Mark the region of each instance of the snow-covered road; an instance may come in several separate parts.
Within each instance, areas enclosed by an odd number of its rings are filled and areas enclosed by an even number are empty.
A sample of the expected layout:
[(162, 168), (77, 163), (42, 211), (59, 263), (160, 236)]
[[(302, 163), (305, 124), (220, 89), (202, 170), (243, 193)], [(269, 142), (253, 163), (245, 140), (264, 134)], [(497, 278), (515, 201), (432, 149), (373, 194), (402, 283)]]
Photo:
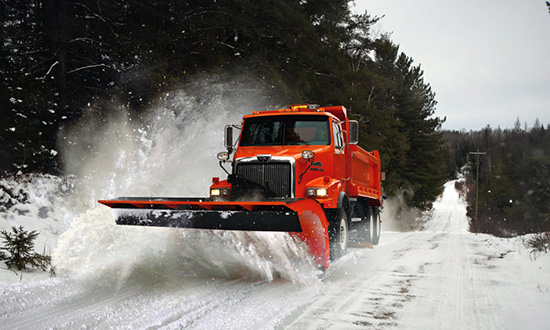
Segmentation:
[(149, 329), (153, 328), (174, 329), (415, 329), (546, 329), (550, 321), (550, 275), (550, 257), (544, 254), (534, 261), (530, 260), (528, 252), (519, 239), (501, 239), (486, 235), (469, 234), (465, 207), (454, 187), (454, 182), (449, 182), (442, 197), (435, 203), (433, 213), (423, 231), (402, 233), (384, 232), (380, 244), (373, 249), (351, 248), (345, 257), (333, 263), (321, 281), (313, 271), (300, 277), (281, 277), (271, 281), (231, 270), (230, 275), (199, 271), (191, 275), (179, 276), (177, 271), (166, 267), (159, 271), (142, 271), (126, 277), (91, 276), (75, 278), (68, 276), (16, 284), (0, 284), (0, 328), (5, 329)]

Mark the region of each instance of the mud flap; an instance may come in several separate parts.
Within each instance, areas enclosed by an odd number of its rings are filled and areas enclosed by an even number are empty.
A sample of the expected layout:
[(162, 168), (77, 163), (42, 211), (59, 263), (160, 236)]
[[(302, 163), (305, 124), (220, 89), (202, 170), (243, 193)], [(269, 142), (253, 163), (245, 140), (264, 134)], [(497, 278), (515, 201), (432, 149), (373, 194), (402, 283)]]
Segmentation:
[(328, 224), (324, 211), (319, 203), (311, 199), (297, 199), (273, 202), (266, 201), (240, 202), (220, 202), (207, 199), (191, 198), (141, 198), (124, 197), (111, 200), (100, 200), (99, 202), (112, 208), (115, 220), (118, 225), (149, 226), (162, 227), (254, 231), (276, 231), (289, 232), (292, 237), (300, 239), (308, 245), (311, 254), (317, 264), (325, 269), (328, 267), (330, 253), (329, 249)]

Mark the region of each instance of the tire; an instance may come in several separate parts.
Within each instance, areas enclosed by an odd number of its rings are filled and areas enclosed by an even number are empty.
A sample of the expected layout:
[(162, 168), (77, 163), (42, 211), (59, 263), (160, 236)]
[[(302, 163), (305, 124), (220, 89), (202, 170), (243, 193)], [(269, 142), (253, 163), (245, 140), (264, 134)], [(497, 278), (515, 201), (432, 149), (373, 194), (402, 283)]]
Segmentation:
[(331, 260), (335, 260), (341, 258), (347, 251), (349, 235), (349, 231), (348, 218), (346, 213), (343, 209), (339, 209), (336, 216), (329, 229), (330, 255)]
[(380, 211), (379, 207), (373, 207), (372, 210), (371, 222), (372, 224), (372, 239), (371, 244), (376, 245), (380, 244), (379, 243), (381, 231), (381, 220)]
[(354, 227), (357, 232), (357, 238), (359, 242), (372, 244), (373, 240), (373, 221), (371, 213), (372, 210), (373, 209), (367, 206), (362, 209), (361, 214), (361, 221), (357, 223)]

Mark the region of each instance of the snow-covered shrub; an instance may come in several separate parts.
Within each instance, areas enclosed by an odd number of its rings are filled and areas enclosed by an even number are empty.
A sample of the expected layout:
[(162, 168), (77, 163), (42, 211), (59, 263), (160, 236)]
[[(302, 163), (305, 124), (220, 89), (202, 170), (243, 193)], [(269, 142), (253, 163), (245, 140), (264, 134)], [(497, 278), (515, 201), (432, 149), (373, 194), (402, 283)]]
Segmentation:
[(527, 248), (531, 248), (531, 253), (530, 251), (531, 256), (535, 259), (542, 253), (546, 253), (550, 252), (550, 232), (545, 232), (539, 233), (534, 234), (529, 238), (524, 241), (524, 243)]

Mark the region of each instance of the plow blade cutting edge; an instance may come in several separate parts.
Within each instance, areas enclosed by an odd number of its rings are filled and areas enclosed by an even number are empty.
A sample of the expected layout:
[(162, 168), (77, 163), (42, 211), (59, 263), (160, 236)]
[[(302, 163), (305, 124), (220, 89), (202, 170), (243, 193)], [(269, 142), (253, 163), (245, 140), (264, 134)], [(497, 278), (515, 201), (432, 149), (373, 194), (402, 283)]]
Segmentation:
[(330, 253), (329, 249), (328, 224), (325, 214), (320, 204), (311, 199), (296, 199), (288, 201), (263, 202), (223, 202), (197, 198), (147, 198), (124, 197), (111, 200), (101, 200), (97, 202), (112, 208), (114, 218), (118, 225), (127, 225), (224, 230), (259, 231), (276, 231), (289, 232), (290, 235), (303, 241), (308, 245), (310, 253), (318, 265), (326, 269), (328, 266)]

